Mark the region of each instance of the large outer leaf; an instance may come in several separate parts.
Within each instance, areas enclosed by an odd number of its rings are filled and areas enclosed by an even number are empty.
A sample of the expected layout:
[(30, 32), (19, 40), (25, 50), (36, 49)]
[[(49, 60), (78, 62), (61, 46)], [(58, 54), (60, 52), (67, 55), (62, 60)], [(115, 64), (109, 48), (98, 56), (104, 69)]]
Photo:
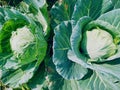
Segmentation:
[[(93, 65), (88, 67), (90, 68), (94, 71), (93, 72), (90, 76), (89, 72), (82, 80), (79, 80), (80, 85), (79, 83), (81, 89), (84, 90), (119, 90), (120, 86), (120, 72), (118, 68), (120, 68), (120, 62), (118, 60), (120, 59), (115, 59), (117, 60), (113, 61), (106, 63), (108, 62), (101, 64), (91, 64)], [(82, 63), (78, 61), (77, 61), (76, 62), (80, 64)]]
[(35, 62), (33, 62), (27, 65), (23, 66), (22, 67), (15, 70), (10, 69), (6, 69), (2, 71), (2, 79), (1, 77), (2, 82), (6, 85), (8, 85), (13, 88), (14, 88), (18, 87), (24, 83), (28, 82), (29, 79), (31, 79), (35, 71)]
[[(0, 26), (1, 26), (0, 29), (1, 29), (4, 23), (10, 19), (15, 19), (19, 18), (20, 20), (24, 20), (28, 22), (29, 22), (29, 19), (18, 11), (17, 11), (13, 9), (10, 10), (6, 8), (0, 8), (0, 21), (1, 19)], [(23, 22), (22, 22), (22, 23), (26, 24)], [(18, 21), (18, 23), (19, 23), (19, 22)]]
[[(49, 87), (50, 90), (57, 90), (55, 89), (62, 90), (119, 90), (120, 86), (120, 83), (114, 83), (114, 80), (113, 82), (109, 82), (113, 80), (112, 79), (110, 75), (108, 73), (107, 75), (103, 73), (98, 72), (94, 72), (90, 78), (87, 78), (82, 80), (76, 81), (78, 80), (67, 80), (61, 77), (57, 74), (54, 73), (53, 75), (49, 76), (51, 84)], [(56, 78), (58, 79), (53, 79)]]
[[(120, 84), (118, 80), (120, 80), (117, 78), (120, 78), (120, 73), (118, 68), (120, 68), (119, 64), (120, 62), (119, 63), (116, 59), (114, 62), (105, 63), (99, 65), (97, 64), (93, 64), (93, 67), (91, 67), (95, 70), (93, 71), (90, 70), (86, 76), (80, 80), (67, 80), (63, 78), (56, 72), (55, 67), (51, 61), (50, 59), (49, 64), (50, 65), (47, 65), (48, 70), (47, 73), (48, 73), (46, 79), (48, 81), (47, 85), (49, 90), (57, 90), (55, 89), (60, 90), (119, 90), (120, 86)], [(114, 76), (116, 73), (117, 77)], [(111, 65), (109, 64), (111, 63)], [(116, 65), (117, 64), (119, 65)]]
[(60, 76), (58, 75), (60, 74), (54, 73), (52, 75), (50, 74), (48, 75), (49, 81), (51, 84), (50, 86), (49, 84), (49, 90), (82, 90), (78, 81), (76, 80), (67, 80), (63, 78)]
[(76, 80), (67, 80), (63, 78), (57, 73), (54, 65), (52, 61), (51, 63), (51, 59), (47, 65), (48, 67), (47, 66), (48, 69), (47, 74), (47, 78), (46, 79), (48, 82), (48, 89), (51, 90), (80, 90), (82, 89), (78, 86), (80, 86), (78, 81)]
[(114, 5), (111, 0), (101, 0), (97, 1), (93, 0), (61, 0), (54, 5), (53, 6), (51, 10), (52, 20), (52, 24), (53, 28), (58, 24), (63, 21), (67, 20), (71, 20), (71, 19), (76, 21), (83, 16), (88, 16), (92, 18), (92, 19), (96, 19), (98, 17), (102, 14), (108, 11), (113, 9)]
[(20, 3), (19, 7), (22, 12), (27, 13), (27, 15), (28, 15), (37, 22), (39, 22), (39, 24), (41, 24), (43, 28), (44, 33), (46, 38), (49, 38), (50, 34), (50, 27), (49, 14), (48, 15), (46, 0), (24, 0)]
[(66, 20), (70, 20), (73, 12), (74, 11), (74, 7), (76, 0), (61, 0), (57, 2), (55, 3), (57, 4), (54, 4), (50, 12), (51, 12), (52, 18), (51, 16), (52, 24), (51, 23), (52, 27), (54, 27), (61, 22)]
[[(32, 90), (44, 90), (44, 89), (48, 87), (46, 86), (48, 83), (46, 79), (46, 76), (45, 67), (44, 63), (42, 63), (34, 75), (32, 79), (30, 79), (30, 80), (27, 84), (29, 89), (30, 88)], [(46, 89), (46, 90), (47, 90), (48, 89)]]
[[(119, 39), (117, 40), (119, 43), (120, 35), (120, 15), (119, 17), (120, 13), (120, 9), (116, 9), (114, 10), (109, 12), (102, 15), (98, 18), (98, 20), (102, 20), (103, 22), (107, 22), (108, 23), (113, 27), (114, 27), (113, 33), (116, 32), (117, 32), (118, 35), (115, 36)], [(120, 58), (119, 54), (120, 52), (119, 50), (120, 46), (119, 44), (117, 54), (114, 55), (107, 59), (109, 60), (113, 59), (112, 60), (116, 58)], [(106, 25), (106, 27), (107, 27), (107, 26)], [(111, 29), (112, 31), (112, 28)]]
[(87, 73), (87, 69), (82, 67), (82, 66), (69, 60), (68, 56), (69, 56), (71, 55), (67, 54), (70, 49), (71, 49), (70, 42), (70, 37), (72, 29), (71, 23), (69, 22), (64, 22), (62, 23), (58, 26), (55, 28), (55, 30), (54, 42), (53, 49), (53, 53), (54, 51), (53, 57), (53, 61), (56, 66), (56, 69), (59, 74), (63, 76), (62, 77), (66, 78), (67, 79), (80, 79)]
[(93, 68), (92, 69), (94, 70), (92, 75), (91, 76), (86, 78), (81, 81), (79, 82), (81, 82), (80, 86), (81, 84), (81, 88), (83, 88), (85, 90), (119, 90), (120, 86), (120, 72), (118, 68), (120, 68), (120, 62), (118, 60), (120, 59), (115, 59), (117, 60), (110, 62), (97, 65), (99, 64), (93, 64)]
[(118, 30), (119, 30), (120, 33), (120, 9), (116, 9), (114, 10), (113, 10), (102, 15), (97, 19), (102, 20), (105, 22), (108, 22), (110, 24)]
[(75, 5), (74, 10), (72, 17), (72, 19), (77, 20), (83, 16), (88, 16), (93, 18), (94, 19), (95, 19), (101, 15), (103, 13), (104, 13), (110, 9), (113, 8), (113, 4), (112, 4), (111, 0), (101, 0), (97, 1), (93, 0), (77, 0), (77, 1)]
[(79, 50), (82, 38), (83, 28), (84, 30), (85, 25), (89, 23), (91, 20), (91, 18), (86, 16), (81, 18), (80, 18), (74, 28), (73, 27), (72, 33), (70, 39), (71, 47), (76, 56), (80, 58), (82, 61), (86, 62), (88, 58), (85, 57)]
[(80, 86), (82, 89), (83, 90), (119, 90), (120, 86), (120, 83), (116, 83), (111, 79), (113, 79), (112, 76), (109, 75), (109, 74), (97, 72), (94, 72), (90, 78), (89, 79), (81, 80), (80, 82)]

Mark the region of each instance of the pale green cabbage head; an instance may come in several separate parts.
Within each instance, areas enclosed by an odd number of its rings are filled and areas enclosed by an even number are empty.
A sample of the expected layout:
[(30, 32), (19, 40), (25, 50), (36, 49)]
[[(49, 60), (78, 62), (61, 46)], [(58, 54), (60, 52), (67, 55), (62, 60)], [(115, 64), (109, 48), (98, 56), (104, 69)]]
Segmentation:
[(105, 31), (101, 29), (94, 29), (90, 31), (86, 31), (83, 36), (82, 45), (81, 43), (82, 50), (84, 53), (84, 54), (88, 56), (92, 59), (104, 58), (104, 59), (109, 57), (115, 54), (115, 53), (117, 49), (117, 47), (114, 43), (112, 35), (106, 31)]
[(27, 26), (23, 26), (25, 27), (19, 28), (17, 30), (12, 32), (12, 37), (11, 35), (10, 42), (11, 48), (15, 55), (16, 53), (17, 57), (19, 54), (23, 54), (25, 48), (29, 46), (30, 43), (34, 42), (34, 35), (32, 34)]

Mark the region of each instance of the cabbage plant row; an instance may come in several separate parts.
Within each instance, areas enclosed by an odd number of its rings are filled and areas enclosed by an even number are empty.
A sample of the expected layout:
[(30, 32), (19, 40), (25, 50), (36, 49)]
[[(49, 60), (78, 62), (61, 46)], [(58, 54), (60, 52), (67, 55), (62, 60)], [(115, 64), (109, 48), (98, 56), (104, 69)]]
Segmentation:
[(1, 0), (0, 3), (1, 4), (0, 11), (0, 85), (1, 83), (0, 90), (119, 90), (120, 88), (120, 27), (120, 0), (59, 0), (57, 1), (53, 0), (49, 1), (41, 0), (5, 0)]

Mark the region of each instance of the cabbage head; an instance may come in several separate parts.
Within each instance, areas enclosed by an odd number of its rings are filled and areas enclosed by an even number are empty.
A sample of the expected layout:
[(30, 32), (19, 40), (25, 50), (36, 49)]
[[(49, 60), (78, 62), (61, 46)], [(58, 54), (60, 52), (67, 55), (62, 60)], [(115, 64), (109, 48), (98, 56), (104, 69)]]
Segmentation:
[(106, 31), (99, 29), (94, 29), (90, 31), (86, 31), (83, 35), (83, 38), (81, 42), (81, 49), (85, 55), (91, 58), (92, 59), (100, 59), (100, 58), (102, 59), (107, 58), (115, 54), (117, 49), (117, 47), (114, 42), (112, 35), (111, 35)]

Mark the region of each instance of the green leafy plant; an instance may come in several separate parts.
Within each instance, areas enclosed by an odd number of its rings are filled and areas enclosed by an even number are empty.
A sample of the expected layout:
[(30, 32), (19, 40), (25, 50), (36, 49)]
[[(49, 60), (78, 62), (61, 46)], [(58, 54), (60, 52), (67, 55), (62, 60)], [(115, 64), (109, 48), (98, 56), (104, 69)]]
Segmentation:
[(12, 1), (14, 2), (10, 1), (11, 5), (9, 2), (1, 8), (0, 9), (0, 21), (1, 19), (0, 26), (0, 31), (1, 29), (0, 36), (1, 40), (0, 47), (0, 73), (0, 79), (2, 83), (3, 89), (7, 89), (7, 87), (10, 89), (19, 90), (30, 89), (34, 90), (39, 89), (41, 90), (47, 88), (46, 83), (47, 85), (47, 82), (45, 78), (46, 76), (46, 67), (45, 63), (48, 59), (49, 61), (51, 45), (48, 45), (47, 42), (49, 42), (50, 32), (49, 20), (46, 1), (44, 0), (39, 0), (41, 1), (35, 0), (26, 0), (22, 1), (18, 4), (16, 0)]
[[(76, 90), (111, 90), (116, 89), (114, 90), (119, 90), (120, 86), (119, 80), (120, 81), (119, 74), (120, 76), (119, 70), (120, 64), (119, 60), (120, 56), (119, 46), (120, 40), (120, 35), (119, 18), (120, 10), (118, 6), (118, 2), (114, 2), (110, 0), (101, 0), (97, 1), (91, 0), (73, 0), (71, 1), (68, 0), (64, 1), (60, 1), (55, 4), (51, 10), (51, 14), (53, 15), (53, 26), (55, 34), (54, 38), (53, 47), (53, 61), (55, 65), (57, 72), (64, 78), (72, 81), (73, 80), (79, 80), (73, 83), (78, 83), (78, 89)], [(57, 14), (55, 18), (55, 12), (60, 12), (58, 13)], [(72, 90), (72, 88), (69, 89)]]
[(31, 18), (26, 15), (23, 14), (16, 10), (7, 8), (0, 8), (0, 16), (1, 16), (0, 20), (2, 21), (0, 24), (0, 61), (1, 79), (3, 83), (12, 87), (18, 87), (24, 83), (28, 82), (28, 80), (32, 78), (36, 70), (39, 66), (40, 64), (43, 60), (46, 54), (47, 46), (47, 44), (44, 38), (43, 29), (42, 30), (42, 25), (37, 25)]

